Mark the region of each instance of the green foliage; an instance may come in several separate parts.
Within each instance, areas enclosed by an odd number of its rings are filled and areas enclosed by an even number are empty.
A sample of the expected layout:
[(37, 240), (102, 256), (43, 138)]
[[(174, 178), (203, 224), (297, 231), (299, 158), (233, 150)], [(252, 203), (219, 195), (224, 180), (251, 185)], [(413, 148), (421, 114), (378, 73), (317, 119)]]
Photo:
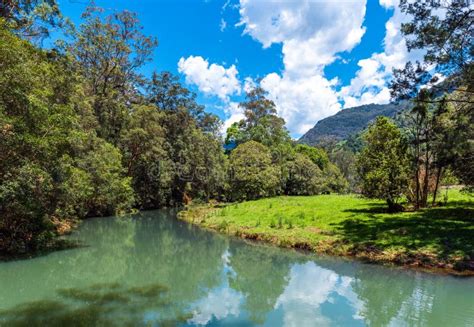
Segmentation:
[(347, 192), (349, 186), (348, 182), (339, 169), (335, 164), (329, 163), (327, 167), (323, 171), (323, 181), (322, 187), (323, 193), (343, 193)]
[(173, 176), (173, 165), (166, 149), (165, 129), (162, 126), (164, 118), (164, 114), (158, 111), (155, 106), (149, 106), (143, 105), (134, 107), (126, 123), (126, 127), (122, 132), (120, 142), (120, 148), (122, 149), (124, 166), (126, 167), (128, 176), (132, 178), (133, 187), (137, 195), (137, 201), (140, 208), (154, 208), (166, 205), (170, 202)]
[(26, 38), (36, 39), (37, 38), (43, 38), (49, 35), (49, 28), (63, 27), (69, 22), (62, 15), (56, 0), (10, 0), (8, 1), (2, 1), (0, 7), (0, 19), (4, 19), (12, 29), (16, 33)]
[(291, 195), (311, 195), (323, 193), (323, 174), (320, 168), (310, 159), (305, 154), (297, 153), (294, 160), (287, 163), (288, 175), (286, 182), (286, 186), (285, 193)]
[(150, 60), (153, 51), (157, 44), (157, 39), (142, 34), (140, 25), (135, 13), (129, 11), (117, 12), (105, 17), (101, 14), (101, 10), (91, 6), (83, 16), (86, 20), (73, 35), (73, 42), (62, 44), (62, 48), (75, 59), (81, 73), (85, 78), (87, 86), (87, 95), (91, 97), (93, 109), (98, 121), (97, 130), (98, 135), (115, 145), (117, 144), (128, 113), (129, 103), (134, 103), (139, 95), (137, 90), (143, 83), (143, 78), (137, 70)]
[(297, 144), (295, 148), (295, 152), (303, 154), (305, 155), (315, 164), (322, 170), (326, 168), (327, 167), (329, 163), (329, 159), (327, 154), (323, 149), (314, 147), (304, 144)]
[(51, 176), (38, 165), (32, 163), (23, 165), (12, 169), (3, 175), (2, 181), (0, 185), (0, 212), (1, 216), (0, 225), (0, 252), (6, 253), (25, 252), (34, 250), (42, 246), (51, 236), (51, 227), (48, 222), (48, 214), (51, 214), (51, 204), (53, 200), (54, 190), (54, 186)]
[(391, 210), (396, 208), (396, 203), (402, 196), (407, 189), (408, 181), (408, 163), (406, 149), (400, 130), (386, 117), (379, 117), (375, 122), (368, 130), (364, 136), (366, 145), (358, 156), (357, 161), (358, 168), (362, 182), (362, 193), (368, 197), (386, 200)]
[(348, 190), (352, 192), (359, 192), (359, 182), (356, 165), (356, 154), (343, 143), (337, 146), (329, 152), (330, 159), (337, 167), (344, 178), (347, 182)]
[(266, 91), (260, 87), (255, 87), (246, 94), (246, 101), (239, 104), (244, 110), (245, 118), (239, 122), (235, 123), (229, 128), (226, 140), (226, 144), (231, 144), (238, 145), (252, 140), (261, 143), (266, 146), (272, 148), (281, 144), (290, 142), (290, 137), (288, 132), (284, 126), (285, 122), (282, 118), (278, 117), (274, 102), (266, 98)]
[(234, 200), (249, 200), (278, 194), (280, 182), (280, 171), (277, 167), (272, 165), (271, 151), (267, 147), (262, 144), (255, 141), (249, 141), (238, 146), (230, 155), (230, 176), (231, 198)]
[[(395, 70), (395, 77), (391, 85), (391, 93), (394, 98), (416, 98), (420, 85), (435, 84), (439, 81), (439, 75), (444, 76), (447, 80), (433, 87), (438, 93), (449, 93), (456, 87), (466, 86), (471, 94), (474, 86), (473, 81), (474, 67), (473, 63), (474, 45), (473, 9), (470, 1), (457, 0), (448, 2), (440, 0), (435, 0), (427, 2), (413, 2), (406, 0), (402, 0), (399, 5), (401, 10), (409, 19), (402, 26), (401, 30), (405, 37), (408, 50), (415, 50), (422, 49), (425, 54), (422, 62), (413, 63), (409, 61), (404, 68)], [(466, 101), (472, 106), (474, 102), (472, 98)]]
[[(53, 52), (42, 51), (15, 36), (2, 26), (0, 30), (0, 61), (7, 65), (0, 65), (0, 159), (2, 163), (0, 167), (0, 233), (2, 237), (0, 252), (24, 252), (33, 251), (47, 245), (52, 229), (52, 218), (72, 218), (95, 214), (110, 214), (130, 207), (132, 194), (128, 179), (122, 177), (121, 153), (115, 147), (98, 138), (89, 125), (95, 125), (88, 114), (89, 105), (82, 97), (81, 86), (67, 61)], [(82, 122), (81, 114), (85, 115)]]

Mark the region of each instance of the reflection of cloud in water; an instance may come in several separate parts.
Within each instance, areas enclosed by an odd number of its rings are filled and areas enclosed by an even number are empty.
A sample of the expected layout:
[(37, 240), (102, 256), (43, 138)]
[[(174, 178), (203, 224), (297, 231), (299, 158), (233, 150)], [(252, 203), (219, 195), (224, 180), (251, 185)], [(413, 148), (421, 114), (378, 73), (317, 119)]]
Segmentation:
[(222, 288), (211, 290), (207, 296), (197, 302), (194, 311), (194, 317), (188, 321), (193, 324), (204, 325), (211, 321), (214, 317), (218, 320), (223, 319), (231, 315), (238, 316), (240, 312), (239, 307), (243, 297), (242, 297), (241, 293), (235, 291), (228, 287), (228, 285), (224, 285)]
[(230, 288), (228, 280), (228, 275), (235, 275), (235, 272), (229, 264), (231, 255), (227, 248), (222, 256), (223, 266), (222, 283), (219, 287), (211, 289), (208, 293), (206, 297), (199, 300), (192, 306), (193, 312), (193, 317), (188, 322), (192, 324), (203, 325), (207, 324), (214, 318), (220, 320), (230, 316), (237, 316), (241, 313), (239, 308), (243, 298), (242, 294)]
[[(342, 277), (330, 270), (322, 268), (312, 262), (308, 262), (304, 264), (296, 264), (291, 268), (290, 279), (288, 285), (278, 299), (274, 309), (281, 309), (284, 313), (284, 325), (301, 327), (304, 326), (325, 326), (332, 325), (332, 319), (323, 315), (321, 311), (321, 305), (325, 303), (331, 304), (335, 302), (334, 296), (340, 296), (344, 298), (356, 307), (361, 307), (356, 295), (352, 290), (350, 286), (352, 278), (346, 277)], [(361, 319), (356, 312), (352, 318), (357, 319)]]

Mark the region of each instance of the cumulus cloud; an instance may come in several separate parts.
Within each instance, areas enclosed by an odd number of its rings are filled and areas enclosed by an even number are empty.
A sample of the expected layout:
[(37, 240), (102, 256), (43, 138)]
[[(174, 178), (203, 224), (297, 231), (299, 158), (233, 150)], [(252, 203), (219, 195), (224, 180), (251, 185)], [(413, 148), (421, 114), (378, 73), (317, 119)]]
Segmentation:
[(237, 102), (233, 102), (231, 101), (224, 106), (224, 113), (226, 114), (227, 118), (224, 122), (224, 123), (221, 131), (224, 135), (227, 130), (233, 123), (238, 122), (243, 119), (244, 119), (244, 112)]
[[(340, 86), (337, 79), (329, 80), (324, 76), (324, 68), (338, 59), (340, 53), (349, 51), (359, 44), (365, 32), (363, 25), (366, 9), (366, 0), (321, 1), (317, 0), (282, 0), (276, 1), (240, 0), (240, 21), (237, 25), (243, 27), (244, 31), (265, 48), (275, 44), (281, 44), (284, 68), (281, 73), (272, 72), (261, 79), (261, 86), (269, 92), (269, 98), (275, 102), (278, 113), (287, 121), (287, 127), (294, 137), (304, 133), (318, 121), (336, 113), (341, 109), (371, 103), (389, 103), (390, 94), (387, 84), (391, 77), (393, 68), (402, 68), (406, 61), (419, 59), (422, 55), (420, 51), (408, 52), (400, 29), (401, 23), (407, 19), (398, 8), (398, 0), (380, 0), (380, 5), (393, 11), (393, 15), (385, 24), (386, 31), (383, 52), (373, 54), (369, 57), (358, 61), (359, 69), (348, 85)], [(201, 57), (190, 56), (186, 59), (181, 57), (177, 69), (186, 76), (187, 83), (195, 84), (204, 94), (217, 96), (224, 101), (224, 111), (229, 119), (224, 123), (224, 128), (243, 118), (243, 112), (231, 98), (256, 85), (255, 81), (248, 77), (241, 82), (237, 79), (238, 71), (234, 65), (228, 68), (209, 62)]]
[(337, 80), (329, 81), (320, 75), (316, 75), (307, 77), (294, 78), (287, 76), (281, 76), (275, 73), (271, 73), (261, 80), (261, 86), (269, 92), (269, 98), (274, 101), (277, 106), (278, 112), (287, 122), (287, 128), (292, 132), (298, 134), (302, 134), (312, 127), (319, 120), (335, 113), (340, 109), (340, 104), (333, 88)]
[(178, 71), (185, 75), (186, 81), (187, 83), (196, 85), (201, 92), (208, 95), (213, 95), (218, 97), (222, 100), (228, 102), (231, 95), (240, 94), (241, 90), (240, 82), (237, 76), (238, 74), (237, 68), (233, 65), (228, 68), (222, 66), (214, 63), (211, 64), (201, 56), (190, 56), (187, 58), (181, 58), (178, 63)]
[(240, 0), (240, 11), (241, 19), (239, 25), (244, 26), (244, 32), (261, 43), (264, 48), (276, 43), (282, 43), (284, 70), (282, 74), (272, 73), (264, 77), (261, 82), (262, 87), (269, 92), (269, 97), (276, 103), (278, 112), (286, 121), (289, 129), (294, 135), (300, 135), (308, 130), (319, 120), (335, 113), (341, 108), (335, 88), (336, 80), (329, 80), (324, 77), (323, 68), (335, 61), (338, 53), (350, 50), (359, 43), (365, 31), (362, 25), (365, 14), (366, 6), (365, 1), (356, 0), (336, 1), (294, 1), (286, 0), (271, 2), (252, 0)]
[(408, 17), (403, 14), (398, 7), (398, 0), (380, 0), (380, 5), (389, 8), (394, 8), (394, 15), (385, 23), (386, 32), (384, 40), (384, 52), (372, 54), (370, 58), (360, 60), (358, 63), (359, 69), (349, 85), (341, 88), (339, 95), (344, 103), (345, 108), (364, 104), (375, 103), (381, 104), (390, 102), (390, 92), (386, 84), (392, 76), (393, 69), (399, 69), (403, 67), (407, 61), (413, 61), (421, 59), (424, 53), (423, 51), (414, 51), (408, 52), (405, 40), (400, 30), (402, 23), (407, 21)]
[(254, 0), (241, 0), (240, 13), (241, 19), (239, 24), (244, 26), (244, 33), (248, 34), (261, 43), (264, 47), (268, 47), (274, 43), (282, 43), (285, 69), (285, 73), (299, 76), (304, 75), (306, 76), (321, 72), (323, 67), (334, 61), (338, 52), (350, 50), (359, 43), (365, 31), (362, 25), (365, 14), (365, 1), (356, 0), (334, 1), (296, 1), (284, 0), (271, 2)]

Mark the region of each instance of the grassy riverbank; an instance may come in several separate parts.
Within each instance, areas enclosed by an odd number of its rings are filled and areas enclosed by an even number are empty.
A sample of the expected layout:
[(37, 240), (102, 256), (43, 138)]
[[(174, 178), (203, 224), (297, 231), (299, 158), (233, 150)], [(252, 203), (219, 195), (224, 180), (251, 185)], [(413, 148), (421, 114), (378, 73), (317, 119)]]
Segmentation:
[(473, 198), (456, 190), (451, 190), (447, 205), (414, 212), (407, 212), (392, 214), (386, 212), (385, 202), (365, 199), (355, 195), (330, 195), (291, 197), (279, 197), (233, 204), (193, 206), (179, 214), (182, 219), (200, 226), (244, 238), (269, 242), (282, 247), (298, 248), (331, 255), (350, 256), (372, 262), (414, 266), (423, 268), (438, 269), (453, 273), (474, 274), (474, 203)]

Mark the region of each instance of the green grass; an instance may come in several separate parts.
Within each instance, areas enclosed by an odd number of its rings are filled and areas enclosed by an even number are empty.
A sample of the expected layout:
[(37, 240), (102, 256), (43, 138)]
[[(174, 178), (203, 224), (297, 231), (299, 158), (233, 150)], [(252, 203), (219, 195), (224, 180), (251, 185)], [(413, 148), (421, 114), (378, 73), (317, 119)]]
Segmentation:
[(474, 197), (462, 193), (457, 190), (450, 190), (448, 205), (416, 211), (393, 214), (387, 213), (385, 203), (381, 201), (366, 199), (356, 195), (330, 195), (291, 197), (284, 196), (253, 201), (223, 205), (192, 207), (182, 213), (181, 218), (207, 228), (249, 239), (266, 241), (280, 246), (304, 249), (320, 253), (355, 257), (374, 262), (391, 263), (474, 273)]

